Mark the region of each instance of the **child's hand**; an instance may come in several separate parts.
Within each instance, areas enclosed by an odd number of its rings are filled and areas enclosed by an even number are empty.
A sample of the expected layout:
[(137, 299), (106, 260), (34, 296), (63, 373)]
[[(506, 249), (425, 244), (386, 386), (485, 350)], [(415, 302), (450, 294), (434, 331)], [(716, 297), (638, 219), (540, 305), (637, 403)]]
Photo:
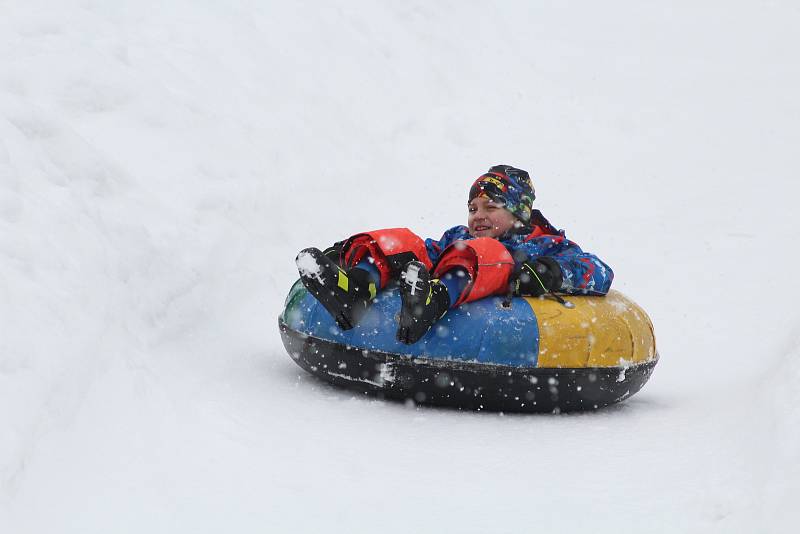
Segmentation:
[(518, 296), (540, 296), (546, 293), (560, 290), (563, 280), (561, 269), (556, 261), (549, 257), (544, 256), (533, 260), (529, 260), (522, 263), (514, 278), (511, 282), (514, 289), (514, 294)]

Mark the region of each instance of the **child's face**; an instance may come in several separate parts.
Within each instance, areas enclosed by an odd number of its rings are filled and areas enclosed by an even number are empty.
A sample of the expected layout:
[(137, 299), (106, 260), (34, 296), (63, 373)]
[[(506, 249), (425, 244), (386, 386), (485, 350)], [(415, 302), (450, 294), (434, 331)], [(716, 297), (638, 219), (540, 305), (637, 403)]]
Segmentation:
[(469, 233), (475, 237), (487, 237), (496, 238), (502, 236), (515, 225), (516, 218), (513, 214), (504, 208), (503, 204), (496, 203), (489, 198), (482, 196), (478, 196), (468, 203), (468, 225)]

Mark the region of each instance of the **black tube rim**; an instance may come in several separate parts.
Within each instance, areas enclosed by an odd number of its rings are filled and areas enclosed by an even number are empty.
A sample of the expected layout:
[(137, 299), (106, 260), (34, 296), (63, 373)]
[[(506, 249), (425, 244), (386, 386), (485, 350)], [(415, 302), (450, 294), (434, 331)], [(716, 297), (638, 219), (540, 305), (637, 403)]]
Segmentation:
[(559, 368), (528, 368), (494, 364), (413, 357), (354, 347), (314, 337), (292, 329), (279, 319), (280, 332), (286, 350), (298, 365), (315, 376), (335, 385), (389, 399), (479, 411), (524, 412), (565, 412), (596, 409), (625, 400), (640, 390), (650, 377), (658, 360), (658, 354), (652, 360), (627, 367)]

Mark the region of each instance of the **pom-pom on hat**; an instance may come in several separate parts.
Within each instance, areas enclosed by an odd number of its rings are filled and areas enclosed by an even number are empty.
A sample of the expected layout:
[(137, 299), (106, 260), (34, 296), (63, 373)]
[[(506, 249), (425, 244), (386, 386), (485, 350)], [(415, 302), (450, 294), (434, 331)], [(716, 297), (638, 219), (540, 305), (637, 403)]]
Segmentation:
[(468, 202), (479, 196), (486, 196), (495, 202), (504, 204), (504, 207), (519, 219), (526, 224), (530, 221), (533, 202), (535, 198), (535, 192), (529, 175), (526, 171), (507, 165), (497, 165), (490, 168), (488, 172), (477, 178), (470, 189)]

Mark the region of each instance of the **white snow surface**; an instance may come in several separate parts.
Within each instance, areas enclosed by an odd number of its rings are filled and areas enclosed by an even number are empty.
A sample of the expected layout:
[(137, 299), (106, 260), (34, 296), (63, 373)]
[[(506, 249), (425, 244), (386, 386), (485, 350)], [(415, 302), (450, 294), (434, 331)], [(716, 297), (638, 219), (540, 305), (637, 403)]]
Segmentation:
[[(600, 2), (212, 1), (0, 1), (0, 533), (318, 532), (790, 532), (800, 523), (800, 310), (798, 306), (800, 130), (800, 7), (793, 1)], [(531, 170), (539, 208), (570, 237), (612, 265), (616, 287), (642, 305), (654, 322), (661, 360), (645, 389), (616, 406), (595, 413), (545, 416), (461, 412), (386, 402), (329, 387), (303, 372), (281, 346), (276, 319), (296, 274), (296, 252), (370, 229), (404, 226), (430, 237), (466, 220), (466, 195), (470, 180), (498, 162)]]

